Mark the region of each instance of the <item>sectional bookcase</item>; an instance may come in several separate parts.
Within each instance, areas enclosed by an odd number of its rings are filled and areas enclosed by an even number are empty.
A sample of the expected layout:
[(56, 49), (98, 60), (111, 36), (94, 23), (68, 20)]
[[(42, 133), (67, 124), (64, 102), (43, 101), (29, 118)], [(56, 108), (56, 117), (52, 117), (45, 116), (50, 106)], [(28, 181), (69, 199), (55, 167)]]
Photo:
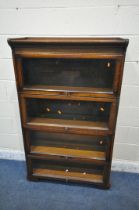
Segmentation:
[(29, 180), (38, 180), (42, 179), (51, 180), (58, 180), (85, 183), (104, 188), (110, 188), (110, 176), (112, 156), (116, 122), (120, 92), (121, 86), (126, 49), (128, 44), (128, 40), (119, 38), (18, 38), (7, 40), (12, 49), (13, 59), (16, 81), (20, 110), (25, 152), (27, 167), (27, 176)]

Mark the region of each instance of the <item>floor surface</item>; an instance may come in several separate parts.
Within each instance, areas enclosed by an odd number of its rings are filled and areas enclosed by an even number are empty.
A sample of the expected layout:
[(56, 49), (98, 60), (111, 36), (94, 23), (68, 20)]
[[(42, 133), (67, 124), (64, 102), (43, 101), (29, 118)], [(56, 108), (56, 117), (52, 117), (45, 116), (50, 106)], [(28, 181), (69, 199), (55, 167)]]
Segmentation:
[(102, 190), (89, 187), (82, 185), (66, 184), (54, 182), (30, 182), (26, 180), (26, 173), (25, 162), (19, 161), (4, 160), (0, 160), (0, 210), (139, 210), (139, 174), (128, 173), (120, 172), (112, 172), (111, 179), (112, 186), (110, 190)]

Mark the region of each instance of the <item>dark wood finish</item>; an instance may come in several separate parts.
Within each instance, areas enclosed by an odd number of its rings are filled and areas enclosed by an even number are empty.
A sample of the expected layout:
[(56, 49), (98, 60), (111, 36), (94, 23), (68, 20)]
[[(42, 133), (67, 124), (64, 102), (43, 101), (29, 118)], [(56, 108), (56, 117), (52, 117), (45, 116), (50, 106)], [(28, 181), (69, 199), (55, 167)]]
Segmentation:
[(121, 46), (122, 48), (126, 48), (128, 44), (128, 39), (123, 39), (118, 37), (110, 38), (98, 38), (100, 37), (94, 38), (59, 38), (41, 37), (25, 37), (23, 38), (14, 38), (8, 39), (8, 42), (10, 46), (14, 47), (16, 45), (17, 47), (18, 43), (20, 47), (23, 43), (23, 45), (27, 45), (38, 44), (38, 45), (43, 44), (55, 44), (53, 45), (59, 44), (59, 43), (63, 45), (64, 44), (80, 44), (78, 45), (85, 44), (83, 45), (90, 44), (88, 45), (92, 44), (100, 46), (105, 46), (107, 47), (112, 45), (113, 46), (117, 46), (115, 47)]
[(27, 176), (29, 180), (36, 181), (40, 179), (47, 179), (86, 183), (106, 189), (110, 187), (110, 174), (116, 121), (123, 71), (124, 61), (128, 40), (119, 38), (18, 38), (7, 40), (12, 49), (14, 67), (20, 108), (22, 126), (27, 167)]

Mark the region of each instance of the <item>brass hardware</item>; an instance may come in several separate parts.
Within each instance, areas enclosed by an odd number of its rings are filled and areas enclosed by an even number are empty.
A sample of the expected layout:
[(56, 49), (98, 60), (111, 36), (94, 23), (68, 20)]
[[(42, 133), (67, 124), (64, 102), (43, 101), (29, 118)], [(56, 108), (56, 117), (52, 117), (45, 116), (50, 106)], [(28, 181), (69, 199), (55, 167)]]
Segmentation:
[(46, 110), (48, 112), (50, 112), (50, 108), (47, 107)]
[(69, 172), (68, 168), (67, 170), (66, 168), (65, 172)]
[(111, 64), (109, 61), (107, 64), (108, 69), (109, 67), (110, 69)]
[(86, 172), (83, 172), (83, 175), (86, 175)]
[(104, 112), (104, 108), (102, 107), (100, 107), (100, 111)]
[(103, 141), (101, 139), (99, 143), (100, 143), (101, 146), (103, 143)]
[(57, 111), (60, 116), (61, 114), (63, 113), (59, 110)]

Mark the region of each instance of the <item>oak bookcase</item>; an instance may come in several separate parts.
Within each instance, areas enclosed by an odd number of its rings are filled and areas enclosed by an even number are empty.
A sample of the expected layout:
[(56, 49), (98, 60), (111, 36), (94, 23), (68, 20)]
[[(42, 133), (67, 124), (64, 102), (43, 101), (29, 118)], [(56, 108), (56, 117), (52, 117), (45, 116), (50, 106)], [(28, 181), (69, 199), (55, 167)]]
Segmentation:
[(27, 176), (29, 180), (49, 179), (85, 183), (104, 188), (110, 188), (110, 178), (111, 164), (117, 114), (123, 71), (126, 50), (128, 43), (128, 39), (114, 38), (18, 38), (7, 40), (12, 49), (13, 59), (18, 95), (21, 118), (27, 167)]

